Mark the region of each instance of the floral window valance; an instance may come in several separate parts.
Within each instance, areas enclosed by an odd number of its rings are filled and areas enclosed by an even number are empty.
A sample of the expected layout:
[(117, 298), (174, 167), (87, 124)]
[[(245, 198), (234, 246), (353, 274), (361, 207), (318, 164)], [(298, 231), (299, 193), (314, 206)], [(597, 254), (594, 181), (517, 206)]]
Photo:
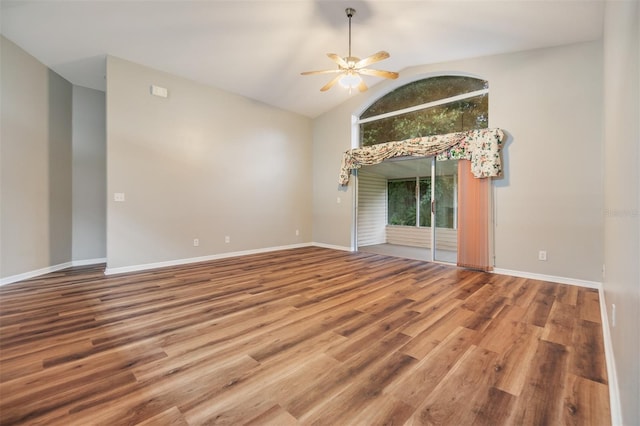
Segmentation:
[(495, 128), (493, 129), (479, 129), (468, 131), (396, 141), (353, 149), (345, 152), (343, 156), (339, 178), (340, 185), (348, 185), (352, 169), (358, 169), (362, 166), (377, 164), (386, 159), (405, 156), (423, 157), (437, 155), (437, 160), (452, 159), (466, 159), (471, 161), (471, 171), (475, 177), (480, 178), (501, 176), (502, 168), (500, 157), (500, 150), (505, 135), (501, 129)]

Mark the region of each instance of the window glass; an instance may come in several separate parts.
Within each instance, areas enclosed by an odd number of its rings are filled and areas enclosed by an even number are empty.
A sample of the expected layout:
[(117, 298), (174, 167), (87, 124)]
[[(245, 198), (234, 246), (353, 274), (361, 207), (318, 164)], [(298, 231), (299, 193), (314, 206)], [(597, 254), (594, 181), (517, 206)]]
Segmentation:
[[(436, 227), (454, 229), (455, 219), (455, 201), (454, 199), (457, 195), (457, 190), (455, 186), (455, 176), (450, 174), (448, 175), (436, 175), (435, 179), (436, 205), (435, 215), (436, 219)], [(457, 160), (453, 160), (452, 161), (457, 162)]]
[(483, 95), (446, 104), (365, 123), (360, 125), (361, 146), (369, 146), (392, 141), (398, 141), (407, 139), (483, 128), (487, 127), (488, 96)]
[(375, 116), (381, 114), (452, 97), (458, 95), (488, 88), (488, 83), (484, 80), (471, 77), (455, 76), (439, 76), (425, 79), (413, 82), (398, 88), (382, 97), (371, 105), (360, 117), (362, 119)]
[[(388, 224), (397, 225), (416, 226), (416, 179), (408, 179), (404, 180), (388, 180)], [(456, 184), (454, 175), (448, 175), (436, 176), (435, 180), (436, 186), (436, 197), (439, 201), (436, 205), (436, 226), (440, 228), (455, 228), (455, 210)], [(418, 192), (419, 196), (419, 227), (431, 227), (431, 179), (427, 177), (419, 178)]]
[(411, 180), (389, 180), (387, 184), (388, 186), (388, 224), (393, 225), (401, 225), (416, 226), (416, 179)]
[[(361, 115), (360, 119), (372, 118), (369, 122), (360, 124), (360, 146), (369, 146), (392, 141), (484, 128), (488, 127), (488, 94), (457, 100), (447, 101), (453, 97), (488, 89), (488, 81), (470, 77), (454, 76), (442, 76), (421, 80), (407, 84), (389, 93), (375, 102)], [(411, 107), (415, 107), (437, 101), (443, 104), (422, 108), (414, 111), (379, 119), (374, 118), (379, 115), (392, 113)]]
[(424, 227), (431, 227), (431, 178), (420, 178), (419, 183), (420, 205), (420, 219), (419, 226)]

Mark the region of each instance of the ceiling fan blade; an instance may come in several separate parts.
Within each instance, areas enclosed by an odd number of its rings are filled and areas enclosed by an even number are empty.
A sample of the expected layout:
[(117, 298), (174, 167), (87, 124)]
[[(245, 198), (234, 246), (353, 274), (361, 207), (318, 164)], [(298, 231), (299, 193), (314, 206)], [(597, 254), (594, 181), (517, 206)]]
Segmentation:
[(332, 53), (329, 53), (326, 55), (341, 67), (345, 68), (349, 68), (349, 64), (341, 57), (336, 54)]
[(319, 90), (323, 92), (328, 90), (339, 81), (342, 76), (342, 74), (339, 74), (328, 83)]
[(398, 78), (399, 74), (395, 72), (386, 71), (370, 69), (362, 68), (363, 69), (359, 69), (356, 71), (362, 74), (391, 79), (395, 79)]
[(357, 87), (360, 92), (364, 92), (369, 89), (363, 79)]
[(343, 72), (343, 70), (339, 69), (332, 69), (330, 70), (310, 71), (305, 72), (301, 72), (301, 75), (308, 75), (325, 74), (329, 74)]
[(368, 57), (361, 60), (355, 64), (355, 69), (359, 68), (364, 67), (373, 63), (381, 61), (390, 57), (389, 53), (385, 51), (380, 51)]

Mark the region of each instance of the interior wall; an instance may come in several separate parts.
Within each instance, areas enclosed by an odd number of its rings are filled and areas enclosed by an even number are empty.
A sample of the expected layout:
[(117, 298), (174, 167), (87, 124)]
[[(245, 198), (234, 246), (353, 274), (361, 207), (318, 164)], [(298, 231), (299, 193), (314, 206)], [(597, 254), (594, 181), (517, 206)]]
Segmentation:
[[(615, 358), (622, 410), (623, 424), (632, 425), (640, 424), (640, 367), (638, 362), (640, 351), (640, 249), (639, 202), (640, 180), (639, 170), (640, 123), (640, 51), (640, 8), (636, 1), (606, 2), (604, 33), (604, 179), (605, 193), (604, 202), (605, 248), (604, 252), (606, 271), (603, 285), (609, 314), (609, 327)], [(613, 315), (613, 305), (616, 305), (615, 327)]]
[[(311, 121), (306, 117), (277, 109), (255, 101), (109, 56), (107, 64), (107, 268), (121, 268), (304, 243), (311, 242)], [(151, 84), (169, 89), (167, 98), (153, 96), (149, 93)], [(114, 193), (125, 193), (125, 202), (114, 202)], [(199, 239), (199, 246), (194, 246), (194, 239)]]
[(72, 132), (71, 127), (72, 105), (72, 85), (42, 64), (8, 39), (0, 36), (1, 78), (0, 206), (0, 278), (19, 275), (70, 262), (72, 249), (71, 226), (71, 185)]
[[(495, 239), (496, 267), (501, 269), (600, 282), (603, 257), (602, 184), (602, 42), (586, 43), (416, 67), (401, 71), (399, 80), (382, 82), (363, 94), (353, 95), (341, 105), (314, 120), (314, 241), (335, 246), (351, 247), (353, 203), (353, 179), (347, 188), (339, 188), (337, 179), (342, 153), (351, 147), (351, 117), (363, 110), (376, 99), (396, 87), (424, 77), (447, 74), (471, 75), (488, 80), (490, 89), (489, 126), (503, 128), (509, 136), (504, 148), (505, 174), (494, 181), (496, 218)], [(547, 262), (537, 260), (539, 250), (547, 250)], [(342, 197), (342, 203), (336, 203), (336, 197)]]
[(351, 102), (347, 102), (341, 106), (333, 109), (313, 120), (313, 146), (312, 150), (313, 168), (313, 243), (346, 250), (355, 249), (355, 245), (352, 223), (354, 216), (355, 200), (354, 183), (342, 187), (338, 182), (338, 176), (342, 154), (351, 147), (351, 115), (355, 107), (353, 100), (362, 98), (356, 94)]
[(78, 86), (73, 86), (73, 218), (73, 261), (102, 261), (106, 256), (106, 152), (105, 93), (100, 91)]

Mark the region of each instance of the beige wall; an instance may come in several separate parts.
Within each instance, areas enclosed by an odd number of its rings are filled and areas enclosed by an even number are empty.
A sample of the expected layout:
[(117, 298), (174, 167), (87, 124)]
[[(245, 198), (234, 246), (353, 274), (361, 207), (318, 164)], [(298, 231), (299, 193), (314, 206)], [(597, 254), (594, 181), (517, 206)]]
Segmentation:
[[(314, 120), (314, 241), (335, 246), (351, 247), (353, 180), (344, 193), (339, 191), (337, 179), (342, 152), (351, 147), (351, 115), (363, 110), (374, 100), (396, 87), (422, 77), (452, 73), (474, 75), (488, 80), (490, 85), (489, 126), (503, 128), (510, 136), (504, 150), (505, 176), (494, 183), (497, 226), (495, 230), (496, 266), (501, 269), (600, 282), (603, 259), (602, 186), (602, 46), (600, 42), (587, 43), (418, 67), (402, 71), (399, 80), (382, 83), (364, 94), (355, 95), (339, 107)], [(548, 262), (537, 261), (538, 250), (548, 250)], [(336, 197), (342, 197), (342, 203), (336, 204)]]
[(1, 167), (0, 188), (0, 279), (27, 273), (71, 261), (71, 141), (72, 85), (39, 62), (9, 40), (0, 36), (1, 72), (1, 131), (0, 154)]
[[(120, 268), (311, 242), (311, 121), (307, 118), (287, 112), (220, 90), (160, 72), (110, 56), (107, 62), (107, 246), (108, 269)], [(168, 88), (168, 99), (150, 95), (151, 84)], [(126, 202), (113, 202), (115, 192), (125, 193)], [(192, 245), (194, 237), (200, 240), (199, 248)], [(224, 243), (225, 236), (230, 236), (230, 243)]]
[(73, 85), (73, 261), (99, 261), (106, 257), (106, 140), (105, 117), (105, 92)]
[[(637, 2), (606, 2), (604, 34), (604, 166), (604, 221), (605, 229), (604, 252), (606, 271), (604, 286), (611, 335), (617, 370), (624, 425), (640, 425), (640, 275), (639, 271), (640, 255), (639, 199), (640, 179), (638, 170), (640, 166), (640, 100), (639, 33), (640, 9)], [(616, 305), (616, 326), (612, 326), (612, 304)]]
[(343, 152), (351, 147), (351, 115), (355, 106), (354, 102), (349, 102), (320, 116), (313, 120), (313, 242), (344, 249), (352, 249), (355, 243), (352, 232), (352, 223), (355, 219), (354, 214), (354, 183), (342, 188), (338, 183), (338, 175)]

